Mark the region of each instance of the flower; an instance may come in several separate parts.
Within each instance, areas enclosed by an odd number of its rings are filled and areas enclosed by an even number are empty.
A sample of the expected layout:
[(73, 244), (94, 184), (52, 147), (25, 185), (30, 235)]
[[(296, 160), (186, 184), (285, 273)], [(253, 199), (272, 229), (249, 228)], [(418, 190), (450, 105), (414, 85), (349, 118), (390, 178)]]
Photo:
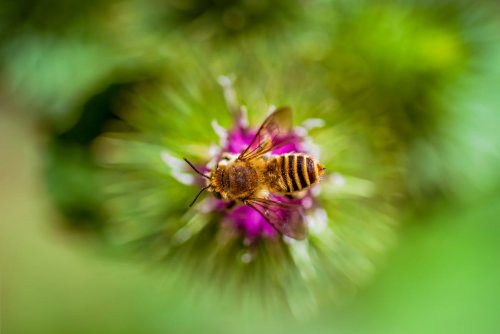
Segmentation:
[[(278, 236), (278, 232), (262, 214), (253, 207), (240, 203), (229, 202), (223, 199), (209, 198), (203, 206), (210, 212), (219, 212), (222, 216), (221, 223), (227, 229), (233, 229), (244, 237), (245, 244), (250, 244), (256, 242), (261, 238), (274, 239)], [(234, 125), (227, 131), (214, 120), (212, 126), (220, 138), (220, 144), (211, 152), (212, 156), (208, 164), (204, 166), (194, 167), (196, 171), (199, 169), (205, 171), (214, 170), (215, 166), (228, 154), (236, 156), (245, 150), (252, 142), (257, 133), (257, 129), (250, 127), (246, 116), (246, 110), (238, 106), (232, 106), (235, 101), (227, 100), (234, 113)], [(269, 153), (277, 155), (288, 153), (308, 153), (305, 144), (306, 130), (302, 128), (297, 128), (281, 134), (279, 140), (287, 144), (278, 147)], [(314, 210), (318, 206), (314, 199), (313, 193), (310, 188), (301, 192), (300, 196), (293, 199), (275, 194), (270, 194), (270, 199), (280, 203), (288, 204), (292, 203), (298, 207), (303, 207), (308, 211)], [(227, 98), (234, 96), (231, 86), (228, 82), (228, 78), (224, 77), (220, 80), (223, 84)], [(274, 209), (280, 217), (286, 218), (287, 213), (285, 209), (275, 207)], [(192, 179), (192, 184), (201, 184), (205, 182), (202, 174), (198, 174), (197, 179)], [(172, 155), (163, 153), (163, 158), (167, 164), (172, 164)], [(186, 174), (175, 171), (176, 176), (180, 182), (184, 182)], [(271, 108), (269, 112), (273, 112), (275, 108)], [(199, 192), (194, 201), (199, 197)], [(179, 162), (175, 162), (178, 167)]]
[[(139, 246), (141, 253), (155, 259), (193, 280), (193, 286), (226, 290), (245, 291), (246, 297), (286, 306), (295, 313), (302, 314), (313, 310), (324, 301), (340, 300), (372, 276), (377, 255), (384, 251), (393, 236), (392, 227), (395, 221), (391, 206), (380, 199), (384, 196), (383, 188), (377, 186), (379, 180), (351, 171), (346, 167), (373, 164), (367, 154), (354, 155), (344, 153), (357, 147), (344, 139), (334, 146), (330, 144), (316, 145), (313, 139), (323, 132), (330, 138), (333, 130), (342, 138), (348, 138), (342, 129), (319, 119), (308, 119), (284, 135), (289, 143), (270, 153), (302, 152), (316, 158), (329, 169), (328, 175), (316, 185), (292, 199), (276, 194), (271, 195), (275, 201), (292, 201), (304, 209), (307, 235), (305, 240), (295, 240), (278, 233), (258, 212), (243, 204), (228, 207), (230, 203), (211, 196), (204, 196), (193, 208), (187, 208), (193, 196), (193, 188), (206, 186), (206, 178), (194, 173), (181, 158), (187, 154), (201, 173), (209, 173), (225, 153), (238, 154), (248, 146), (255, 134), (259, 123), (249, 125), (246, 108), (239, 105), (229, 79), (223, 77), (222, 82), (225, 99), (211, 99), (213, 91), (204, 87), (205, 96), (191, 88), (190, 94), (171, 89), (168, 96), (163, 95), (164, 88), (152, 89), (133, 96), (133, 109), (124, 118), (137, 131), (126, 133), (107, 133), (94, 144), (94, 152), (99, 163), (107, 167), (111, 177), (107, 191), (109, 199), (104, 203), (111, 218), (108, 235), (118, 244)], [(320, 147), (328, 147), (326, 158), (320, 156)], [(227, 107), (231, 112), (225, 116), (220, 111)], [(182, 111), (177, 113), (164, 113), (175, 108)], [(197, 111), (200, 105), (205, 108), (203, 113)], [(339, 150), (337, 155), (332, 155), (332, 150)], [(361, 162), (353, 164), (353, 157)], [(340, 174), (337, 170), (347, 171)]]

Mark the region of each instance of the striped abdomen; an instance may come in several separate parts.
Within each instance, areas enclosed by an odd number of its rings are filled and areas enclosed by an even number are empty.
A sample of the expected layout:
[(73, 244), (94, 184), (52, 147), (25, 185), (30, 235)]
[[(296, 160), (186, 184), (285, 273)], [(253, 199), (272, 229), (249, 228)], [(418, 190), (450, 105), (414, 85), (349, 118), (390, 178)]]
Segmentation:
[(314, 159), (306, 155), (300, 154), (285, 154), (279, 156), (274, 159), (276, 164), (278, 175), (277, 190), (284, 193), (299, 191), (312, 185), (319, 181), (320, 176), (324, 173), (324, 167)]

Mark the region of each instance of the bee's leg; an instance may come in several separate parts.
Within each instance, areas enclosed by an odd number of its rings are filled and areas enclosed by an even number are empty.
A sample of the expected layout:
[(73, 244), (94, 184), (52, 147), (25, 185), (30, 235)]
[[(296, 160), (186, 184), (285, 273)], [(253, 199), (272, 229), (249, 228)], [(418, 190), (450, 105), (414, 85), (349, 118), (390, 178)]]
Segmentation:
[(296, 199), (293, 195), (289, 194), (287, 194), (284, 196), (288, 199), (292, 200)]
[(227, 204), (226, 209), (229, 210), (233, 208), (235, 206), (236, 202), (237, 201), (232, 200), (234, 201), (231, 201)]

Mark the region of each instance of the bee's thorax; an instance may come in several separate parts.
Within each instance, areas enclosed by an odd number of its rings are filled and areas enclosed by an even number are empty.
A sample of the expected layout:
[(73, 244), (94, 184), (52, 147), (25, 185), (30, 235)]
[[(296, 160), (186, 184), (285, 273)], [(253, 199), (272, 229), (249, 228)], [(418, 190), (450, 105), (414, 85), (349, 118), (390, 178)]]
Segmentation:
[(253, 194), (259, 185), (259, 175), (256, 169), (249, 163), (239, 161), (241, 162), (233, 162), (226, 165), (219, 166), (214, 173), (212, 184), (214, 191), (220, 193), (223, 198), (232, 199), (243, 199)]

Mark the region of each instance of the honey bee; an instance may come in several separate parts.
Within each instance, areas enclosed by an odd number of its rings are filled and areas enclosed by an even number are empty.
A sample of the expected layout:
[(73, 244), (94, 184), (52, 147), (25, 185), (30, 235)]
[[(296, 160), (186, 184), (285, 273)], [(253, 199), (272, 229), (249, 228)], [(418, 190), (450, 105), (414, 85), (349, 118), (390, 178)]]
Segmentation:
[(247, 205), (258, 212), (280, 233), (298, 240), (304, 239), (306, 234), (304, 219), (303, 207), (290, 201), (277, 201), (271, 198), (271, 194), (279, 194), (287, 196), (310, 187), (319, 181), (326, 169), (312, 157), (301, 153), (290, 153), (275, 155), (269, 153), (287, 144), (285, 135), (291, 130), (291, 109), (284, 107), (276, 110), (266, 118), (249, 145), (239, 155), (225, 156), (218, 162), (214, 170), (208, 175), (199, 172), (192, 163), (183, 158), (197, 173), (208, 179), (208, 185), (200, 190), (190, 205), (191, 207), (203, 191), (207, 190), (214, 193), (216, 197), (235, 203)]

